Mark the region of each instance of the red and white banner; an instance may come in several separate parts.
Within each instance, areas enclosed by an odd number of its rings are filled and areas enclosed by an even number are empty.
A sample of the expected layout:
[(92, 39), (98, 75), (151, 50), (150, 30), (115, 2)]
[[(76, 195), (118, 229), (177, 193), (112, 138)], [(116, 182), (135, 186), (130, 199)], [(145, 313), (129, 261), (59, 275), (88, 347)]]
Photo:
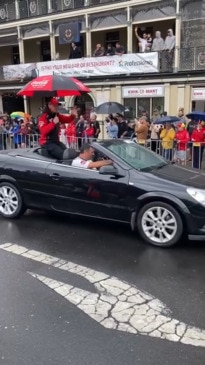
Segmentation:
[(88, 77), (129, 74), (137, 73), (155, 73), (159, 72), (158, 63), (158, 52), (149, 52), (151, 53), (130, 54), (126, 54), (122, 56), (94, 57), (69, 60), (65, 60), (41, 62), (34, 64), (24, 64), (3, 66), (4, 78), (6, 80), (28, 79), (32, 77), (57, 74), (76, 77)]

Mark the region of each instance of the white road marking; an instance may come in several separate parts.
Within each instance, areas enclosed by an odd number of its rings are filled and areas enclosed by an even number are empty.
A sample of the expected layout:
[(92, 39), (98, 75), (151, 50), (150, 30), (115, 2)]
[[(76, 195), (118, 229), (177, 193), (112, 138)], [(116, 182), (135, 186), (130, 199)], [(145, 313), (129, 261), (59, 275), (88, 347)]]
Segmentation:
[(151, 295), (126, 282), (110, 276), (106, 274), (74, 263), (69, 261), (62, 260), (56, 257), (50, 256), (38, 251), (30, 250), (21, 246), (9, 243), (0, 245), (1, 249), (33, 260), (48, 265), (52, 266), (83, 277), (93, 284), (96, 290), (96, 294), (35, 273), (28, 273), (34, 277), (76, 306), (93, 319), (106, 328), (118, 330), (140, 335), (146, 335), (167, 340), (195, 346), (205, 347), (205, 330), (190, 326), (171, 317), (171, 313), (163, 303)]

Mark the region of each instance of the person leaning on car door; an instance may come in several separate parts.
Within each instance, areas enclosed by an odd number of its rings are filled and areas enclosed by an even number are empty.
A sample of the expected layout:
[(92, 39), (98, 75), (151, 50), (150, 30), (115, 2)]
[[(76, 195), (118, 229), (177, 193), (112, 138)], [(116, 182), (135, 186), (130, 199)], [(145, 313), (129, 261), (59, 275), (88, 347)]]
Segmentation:
[(58, 112), (59, 105), (61, 105), (56, 98), (53, 97), (48, 103), (45, 109), (38, 119), (38, 125), (40, 133), (40, 137), (39, 142), (42, 147), (47, 150), (50, 155), (59, 160), (64, 160), (69, 158), (69, 151), (63, 143), (59, 139), (59, 135), (60, 123), (64, 124), (66, 123), (70, 123), (74, 121), (77, 115), (77, 108), (73, 108), (72, 114), (68, 116), (67, 115), (63, 115)]

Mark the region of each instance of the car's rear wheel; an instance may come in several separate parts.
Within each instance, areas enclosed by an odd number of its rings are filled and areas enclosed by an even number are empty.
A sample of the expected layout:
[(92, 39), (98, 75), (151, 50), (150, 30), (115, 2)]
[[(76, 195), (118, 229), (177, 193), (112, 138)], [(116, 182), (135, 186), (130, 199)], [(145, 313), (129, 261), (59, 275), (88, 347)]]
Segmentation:
[(23, 203), (22, 197), (16, 187), (12, 184), (6, 182), (2, 182), (0, 185), (0, 215), (1, 215), (6, 218), (16, 218), (23, 214), (24, 213), (26, 209)]
[(140, 234), (145, 241), (153, 245), (163, 247), (169, 247), (175, 245), (179, 240), (182, 235), (183, 231), (183, 223), (181, 218), (179, 214), (175, 208), (168, 204), (160, 201), (152, 202), (145, 205), (140, 211), (137, 217), (137, 227)]

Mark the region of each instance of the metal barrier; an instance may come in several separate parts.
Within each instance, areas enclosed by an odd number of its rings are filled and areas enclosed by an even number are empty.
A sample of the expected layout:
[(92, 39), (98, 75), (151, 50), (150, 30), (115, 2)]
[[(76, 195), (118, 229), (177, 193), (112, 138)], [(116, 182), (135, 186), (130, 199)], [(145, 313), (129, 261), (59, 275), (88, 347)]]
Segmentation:
[[(147, 148), (160, 155), (164, 158), (169, 161), (174, 162), (183, 166), (188, 166), (197, 169), (205, 169), (205, 159), (203, 159), (204, 156), (205, 142), (203, 143), (189, 142), (181, 147), (184, 148), (180, 150), (176, 142), (172, 141), (168, 143), (161, 140), (138, 140), (134, 137), (133, 141)], [(39, 134), (27, 134), (29, 135), (22, 134), (12, 135), (4, 133), (0, 135), (0, 150), (12, 149), (19, 148), (34, 148), (39, 146)], [(79, 150), (83, 144), (89, 142), (96, 141), (96, 138), (79, 138), (71, 136), (67, 137), (63, 135), (59, 139), (65, 144), (67, 148), (73, 148)]]

